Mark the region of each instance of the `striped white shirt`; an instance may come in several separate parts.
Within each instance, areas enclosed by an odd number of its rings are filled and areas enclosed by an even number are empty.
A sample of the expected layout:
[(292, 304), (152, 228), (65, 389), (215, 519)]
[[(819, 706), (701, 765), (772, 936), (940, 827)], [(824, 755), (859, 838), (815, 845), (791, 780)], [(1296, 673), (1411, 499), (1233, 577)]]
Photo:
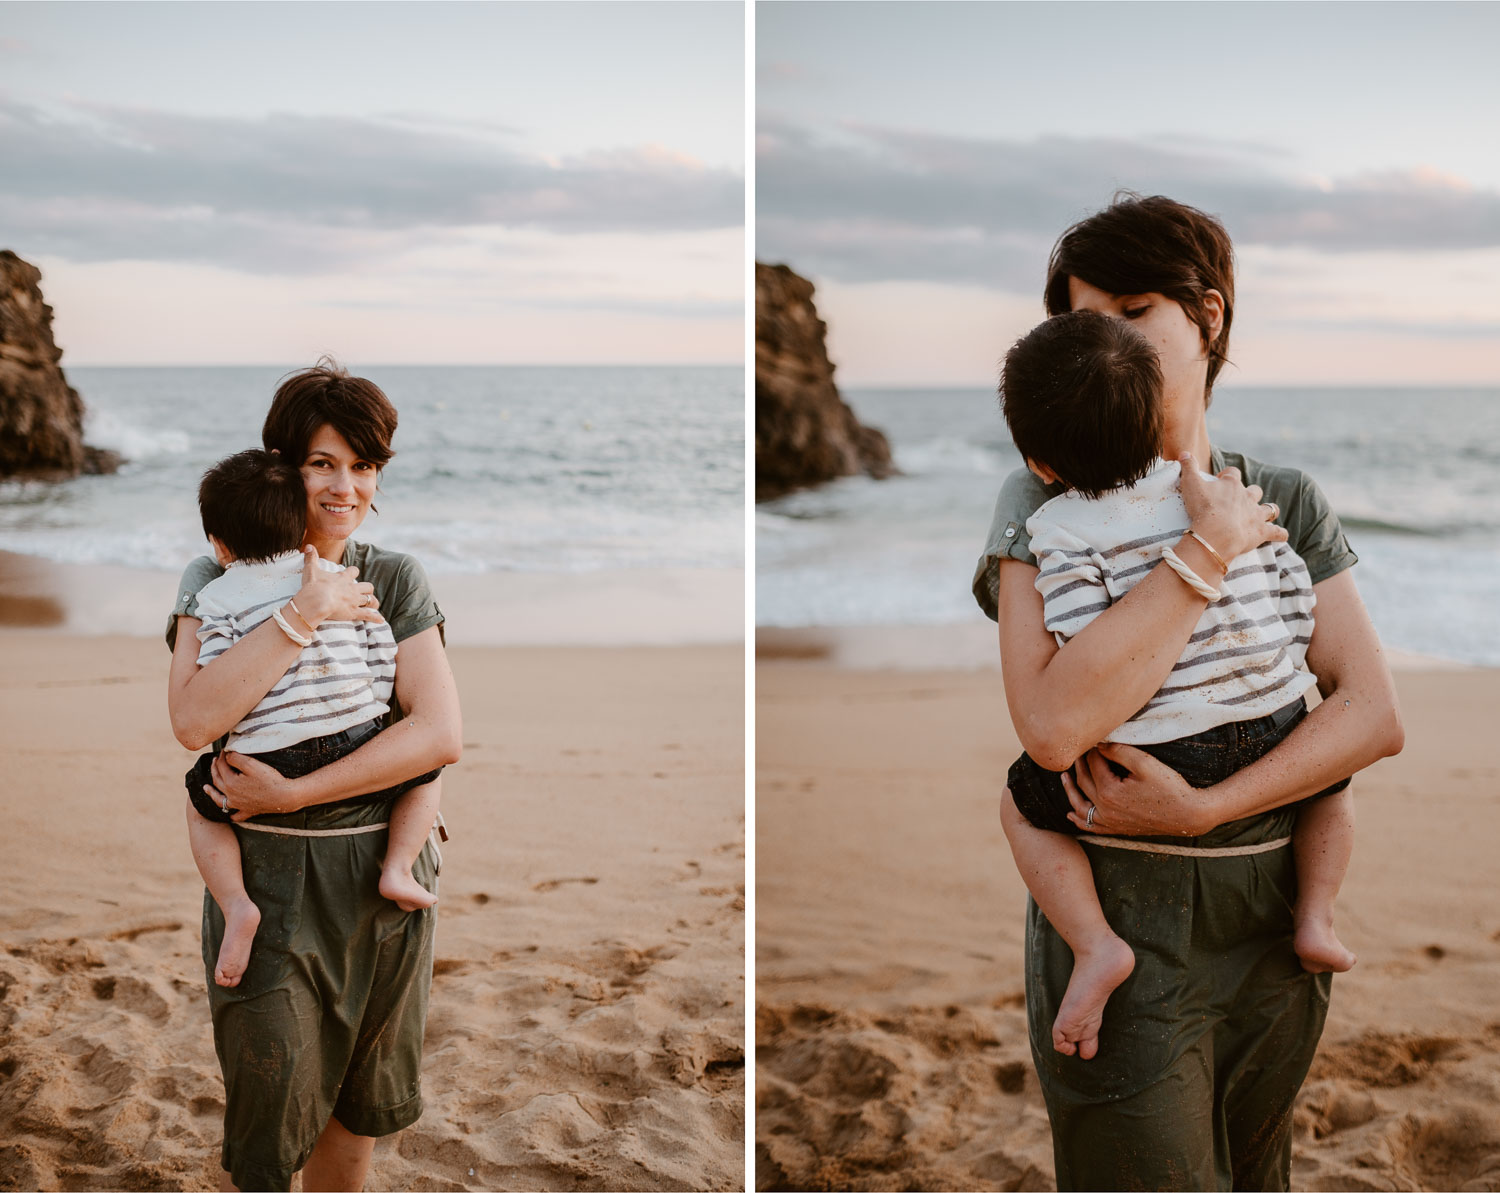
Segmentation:
[[(1266, 715), (1295, 700), (1316, 682), (1304, 662), (1312, 631), (1315, 599), (1305, 563), (1286, 543), (1265, 544), (1232, 560), (1218, 599), (1207, 607), (1165, 684), (1134, 717), (1107, 736), (1107, 740), (1137, 745), (1176, 740), (1220, 725)], [(1039, 570), (1035, 588), (1043, 595), (1045, 624), (1062, 646), (1159, 564), (1163, 549), (1174, 545), (1191, 525), (1178, 489), (1179, 464), (1161, 461), (1137, 485), (1115, 489), (1094, 500), (1070, 491), (1043, 504), (1026, 523)], [(1217, 571), (1204, 577), (1212, 585)]]
[[(232, 730), (224, 747), (253, 755), (346, 730), (387, 713), (393, 690), (397, 647), (390, 627), (383, 622), (324, 621), (294, 663), (270, 691)], [(222, 576), (207, 584), (198, 594), (200, 666), (206, 666), (295, 595), (302, 585), (303, 555), (293, 551), (262, 564), (232, 562)], [(321, 558), (318, 565), (331, 572), (343, 569)], [(284, 615), (296, 630), (303, 628), (292, 613)]]

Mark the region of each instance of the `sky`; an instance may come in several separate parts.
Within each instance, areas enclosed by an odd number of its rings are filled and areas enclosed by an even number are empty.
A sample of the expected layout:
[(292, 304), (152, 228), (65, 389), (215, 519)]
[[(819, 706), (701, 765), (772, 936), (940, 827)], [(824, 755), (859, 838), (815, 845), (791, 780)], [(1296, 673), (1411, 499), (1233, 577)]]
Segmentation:
[(1066, 227), (1107, 205), (1116, 189), (1163, 194), (1220, 216), (1234, 240), (1239, 267), (1230, 361), (1220, 385), (1500, 384), (1500, 82), (1493, 59), (1500, 37), (1500, 3), (1255, 3), (760, 3), (756, 16), (756, 258), (788, 264), (814, 281), (840, 383), (847, 385), (992, 385), (1007, 346), (1043, 317), (1040, 294), (1050, 245)]
[(38, 266), (67, 364), (299, 364), (330, 351), (346, 363), (740, 363), (744, 353), (745, 137), (744, 10), (738, 3), (0, 3), (0, 243)]

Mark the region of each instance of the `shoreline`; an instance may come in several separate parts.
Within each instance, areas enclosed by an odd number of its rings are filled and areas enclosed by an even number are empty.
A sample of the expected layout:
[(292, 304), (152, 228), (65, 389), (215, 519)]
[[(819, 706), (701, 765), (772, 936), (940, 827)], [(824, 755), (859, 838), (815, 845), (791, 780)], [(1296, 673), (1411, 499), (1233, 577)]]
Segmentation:
[[(430, 579), (448, 621), (445, 630), (449, 645), (498, 646), (681, 646), (743, 643), (744, 631), (744, 568), (663, 568), (659, 569), (615, 569), (581, 573), (505, 572), (436, 575)], [(161, 637), (181, 570), (154, 570), (113, 565), (63, 563), (0, 549), (0, 628), (93, 636)]]
[[(996, 625), (986, 621), (933, 625), (755, 626), (756, 666), (762, 663), (818, 665), (855, 671), (999, 671), (1000, 663)], [(1444, 672), (1493, 671), (1498, 669), (1414, 652), (1385, 648), (1386, 658), (1393, 672), (1434, 671)]]

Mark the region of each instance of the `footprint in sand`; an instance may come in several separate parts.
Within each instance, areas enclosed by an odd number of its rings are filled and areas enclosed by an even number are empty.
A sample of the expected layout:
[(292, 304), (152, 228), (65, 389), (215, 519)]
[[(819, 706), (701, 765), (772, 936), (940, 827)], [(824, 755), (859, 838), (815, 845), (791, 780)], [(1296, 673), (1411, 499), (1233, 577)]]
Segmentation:
[(1404, 1117), (1387, 1132), (1387, 1143), (1395, 1164), (1414, 1173), (1423, 1189), (1490, 1190), (1500, 1186), (1500, 1130), (1489, 1111), (1477, 1111), (1469, 1106)]
[(181, 922), (176, 921), (152, 923), (111, 933), (105, 939), (113, 941), (120, 940), (130, 942), (134, 941), (143, 935), (160, 932), (174, 932), (182, 930), (184, 926)]
[(1439, 1061), (1461, 1055), (1462, 1041), (1451, 1037), (1404, 1034), (1393, 1035), (1377, 1031), (1368, 1033), (1351, 1041), (1320, 1047), (1310, 1074), (1311, 1079), (1352, 1081), (1367, 1088), (1397, 1088), (1417, 1083), (1425, 1078)]
[(599, 878), (590, 876), (584, 877), (572, 877), (546, 880), (533, 886), (532, 890), (536, 892), (545, 892), (554, 890), (566, 884), (572, 884), (593, 885), (598, 883)]

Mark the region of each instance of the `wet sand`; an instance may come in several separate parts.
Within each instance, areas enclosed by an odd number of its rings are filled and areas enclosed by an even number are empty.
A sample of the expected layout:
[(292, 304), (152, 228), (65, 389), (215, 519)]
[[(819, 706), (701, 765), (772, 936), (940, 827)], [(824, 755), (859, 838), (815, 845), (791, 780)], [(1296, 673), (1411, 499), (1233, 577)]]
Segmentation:
[[(744, 997), (743, 646), (729, 644), (655, 648), (451, 646), (450, 656), (465, 707), (465, 758), (445, 776), (444, 811), (454, 837), (445, 847), (434, 983), (424, 1066), (425, 1115), (416, 1126), (377, 1145), (370, 1189), (741, 1189), (744, 1181)], [(48, 564), (0, 569), (0, 611), (32, 627), (0, 629), (0, 767), (7, 820), (0, 855), (0, 1189), (205, 1189), (216, 1181), (223, 1093), (208, 1023), (199, 937), (201, 890), (186, 843), (181, 776), (193, 757), (171, 738), (164, 705), (168, 653), (159, 639), (77, 633), (74, 594), (52, 591), (62, 617), (48, 625)]]
[[(998, 822), (997, 800), (1006, 768), (1018, 752), (997, 669), (903, 669), (870, 662), (870, 635), (810, 631), (761, 639), (757, 674), (757, 1187), (820, 1189), (1048, 1189), (1053, 1187), (1050, 1136), (1026, 1040), (1021, 952), (1025, 895)], [(1318, 1058), (1296, 1108), (1294, 1189), (1500, 1189), (1500, 889), (1500, 764), (1492, 748), (1500, 672), (1476, 669), (1402, 670), (1396, 675), (1408, 737), (1406, 750), (1355, 778), (1358, 846), (1339, 906), (1339, 932), (1361, 958), (1352, 973), (1335, 977), (1331, 1013)]]

